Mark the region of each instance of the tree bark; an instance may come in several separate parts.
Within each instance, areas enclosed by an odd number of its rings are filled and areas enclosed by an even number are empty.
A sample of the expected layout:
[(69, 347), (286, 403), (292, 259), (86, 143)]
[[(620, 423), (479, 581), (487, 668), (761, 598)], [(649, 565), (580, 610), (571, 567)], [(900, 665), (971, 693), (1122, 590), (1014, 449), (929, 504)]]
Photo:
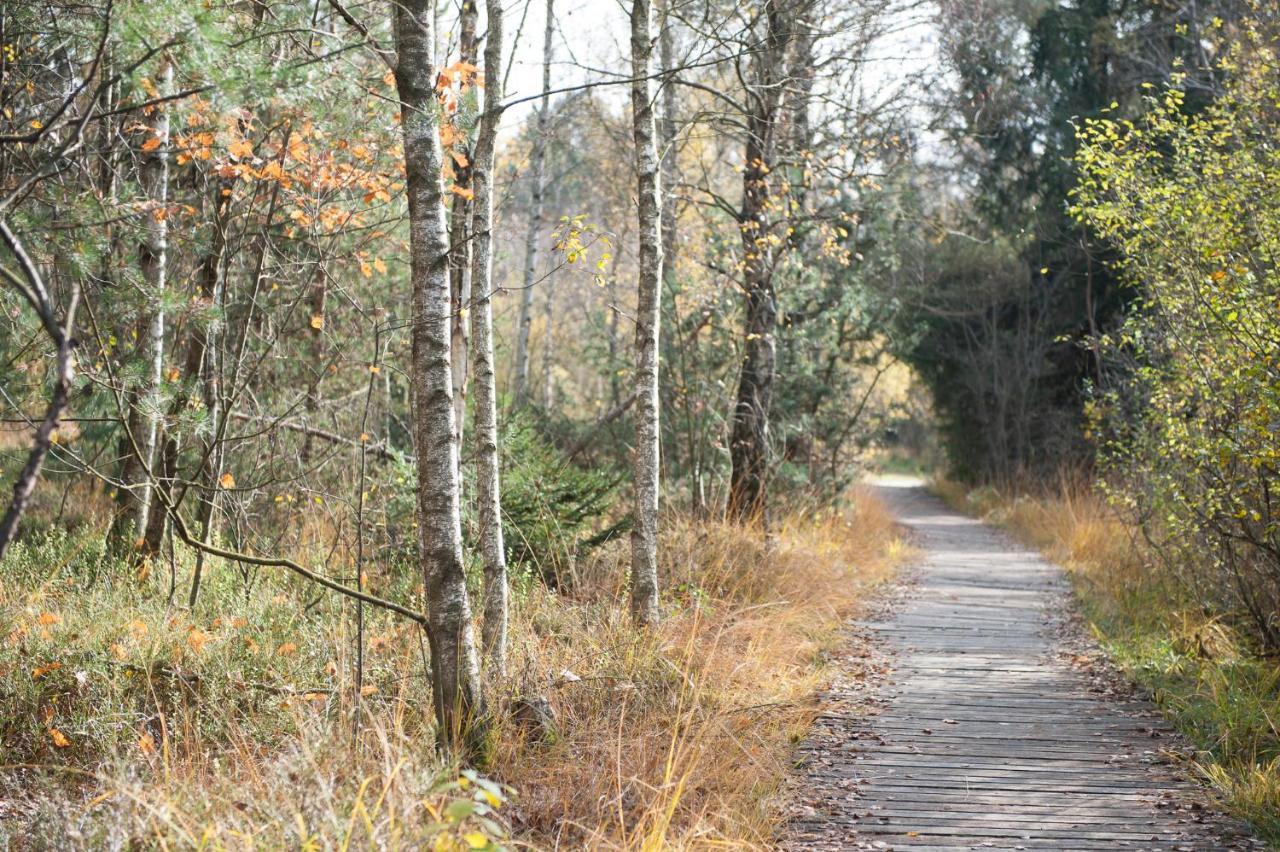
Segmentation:
[(770, 458), (769, 420), (776, 366), (777, 303), (773, 279), (776, 235), (770, 231), (771, 173), (775, 165), (775, 137), (784, 87), (789, 47), (794, 35), (799, 5), (766, 0), (763, 40), (752, 61), (751, 83), (747, 93), (749, 107), (744, 157), (743, 198), (739, 218), (743, 256), (742, 268), (745, 309), (744, 354), (732, 417), (730, 440), (731, 474), (728, 514), (740, 522), (767, 524), (767, 482)]
[(80, 289), (74, 286), (62, 323), (57, 322), (54, 307), (39, 271), (22, 244), (4, 220), (0, 217), (0, 236), (12, 256), (19, 262), (20, 273), (11, 272), (7, 267), (0, 267), (0, 275), (21, 294), (36, 312), (56, 351), (56, 362), (52, 391), (45, 415), (35, 430), (33, 442), (25, 463), (13, 487), (11, 501), (0, 521), (0, 561), (4, 557), (16, 534), (18, 524), (30, 501), (44, 461), (52, 445), (54, 434), (69, 403), (74, 376), (75, 365), (73, 329)]
[[(156, 401), (163, 379), (165, 316), (163, 307), (167, 273), (169, 148), (170, 122), (168, 108), (162, 105), (155, 108), (147, 120), (149, 132), (144, 145), (159, 144), (149, 150), (144, 147), (139, 175), (142, 194), (146, 200), (142, 237), (138, 246), (138, 262), (145, 292), (146, 308), (137, 326), (140, 333), (139, 352), (146, 361), (145, 379), (136, 392), (125, 394), (130, 403), (124, 425), (129, 432), (122, 445), (125, 450), (120, 471), (119, 509), (109, 535), (115, 547), (123, 551), (134, 541), (143, 544), (151, 498), (153, 477), (151, 469), (155, 459), (159, 421)], [(162, 96), (171, 90), (173, 65), (165, 61), (156, 90)]]
[(506, 672), (508, 613), (508, 589), (500, 495), (500, 475), (497, 423), (497, 401), (492, 332), (492, 298), (495, 289), (492, 279), (493, 175), (497, 132), (502, 111), (503, 85), (503, 0), (487, 0), (487, 38), (484, 56), (485, 94), (472, 174), (475, 197), (471, 231), (473, 236), (471, 277), (473, 288), (472, 336), (475, 383), (474, 418), (476, 457), (476, 497), (478, 505), (480, 547), (484, 566), (484, 588), (482, 640), (486, 660), (491, 670), (503, 676)]
[[(171, 402), (167, 420), (176, 421), (199, 387), (205, 411), (213, 423), (218, 423), (220, 404), (216, 358), (217, 354), (215, 331), (219, 318), (206, 327), (194, 321), (187, 333), (180, 389)], [(196, 280), (195, 298), (198, 304), (209, 308), (221, 306), (224, 289), (224, 264), (234, 180), (219, 177), (212, 185), (210, 198), (213, 208), (212, 229), (208, 251), (203, 258)], [(216, 482), (220, 450), (213, 442), (218, 439), (212, 434), (201, 447), (203, 461), (196, 475), (196, 487), (199, 503), (197, 514), (201, 541), (210, 541), (218, 493)], [(153, 487), (167, 498), (158, 501), (157, 506), (179, 505), (172, 497), (177, 473), (179, 449), (178, 436), (162, 426), (158, 470)], [(143, 555), (152, 556), (160, 552), (168, 523), (167, 511), (150, 512), (143, 547)], [(194, 606), (199, 592), (205, 553), (197, 549), (188, 601), (189, 606)]]
[(650, 76), (653, 46), (651, 0), (633, 0), (631, 12), (632, 112), (638, 207), (638, 305), (636, 321), (636, 436), (633, 474), (635, 498), (632, 544), (631, 610), (634, 621), (642, 627), (658, 622), (657, 516), (659, 505), (660, 438), (658, 382), (658, 340), (660, 317), (660, 286), (663, 262), (660, 224), (661, 210), (655, 116)]
[(542, 77), (542, 93), (536, 126), (536, 136), (530, 158), (531, 207), (526, 237), (523, 284), (521, 296), (514, 370), (513, 400), (517, 408), (528, 402), (530, 371), (530, 337), (533, 309), (533, 289), (536, 281), (539, 254), (538, 241), (542, 238), (545, 188), (545, 155), (550, 133), (550, 99), (554, 28), (554, 0), (546, 0), (546, 18), (544, 34)]
[(403, 0), (395, 9), (396, 81), (401, 103), (410, 227), (410, 265), (413, 288), (411, 379), (414, 390), (414, 425), (417, 460), (417, 509), (419, 550), (423, 568), (428, 614), (428, 639), (431, 650), (433, 699), (439, 741), (444, 748), (479, 757), (484, 749), (488, 726), (463, 565), (458, 461), (452, 392), (448, 243), (442, 178), (443, 156), (439, 135), (441, 109), (435, 95), (437, 69), (433, 62), (435, 0)]
[[(449, 260), (451, 303), (451, 333), (453, 402), (457, 446), (462, 447), (469, 376), (469, 346), (471, 333), (472, 271), (471, 262), (473, 249), (470, 229), (473, 201), (465, 196), (472, 189), (473, 151), (463, 142), (459, 152), (464, 161), (453, 158), (454, 186), (458, 191), (453, 195), (450, 225), (450, 249)], [(478, 13), (476, 0), (463, 0), (460, 17), (459, 61), (472, 64), (476, 63)]]

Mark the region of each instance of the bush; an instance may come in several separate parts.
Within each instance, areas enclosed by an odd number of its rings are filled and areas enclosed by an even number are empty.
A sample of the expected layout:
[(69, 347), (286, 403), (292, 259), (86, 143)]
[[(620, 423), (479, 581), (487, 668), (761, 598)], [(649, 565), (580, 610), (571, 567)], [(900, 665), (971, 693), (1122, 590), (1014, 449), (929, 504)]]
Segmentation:
[(1147, 114), (1137, 122), (1104, 120), (1086, 122), (1077, 163), (1082, 174), (1074, 212), (1122, 251), (1124, 271), (1141, 295), (1141, 304), (1109, 342), (1115, 370), (1091, 410), (1101, 436), (1103, 471), (1116, 502), (1127, 508), (1208, 612), (1221, 613), (1250, 626), (1255, 636), (1271, 649), (1280, 649), (1280, 502), (1275, 482), (1280, 466), (1280, 311), (1280, 270), (1280, 151), (1273, 144), (1280, 133), (1280, 57), (1273, 34), (1257, 26), (1247, 29), (1220, 65), (1228, 80), (1222, 97), (1202, 113), (1186, 115), (1184, 93), (1175, 87), (1149, 96)]

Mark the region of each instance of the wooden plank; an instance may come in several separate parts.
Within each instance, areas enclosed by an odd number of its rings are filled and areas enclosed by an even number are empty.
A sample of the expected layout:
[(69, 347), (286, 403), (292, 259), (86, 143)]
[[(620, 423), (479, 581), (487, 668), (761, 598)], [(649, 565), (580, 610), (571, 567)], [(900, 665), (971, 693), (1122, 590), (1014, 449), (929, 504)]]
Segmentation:
[[(862, 711), (826, 711), (819, 716), (813, 740), (800, 749), (802, 787), (813, 796), (812, 813), (794, 820), (787, 849), (871, 849), (877, 842), (890, 849), (971, 849), (975, 847), (1081, 849), (1182, 849), (1256, 848), (1235, 823), (1210, 808), (1202, 792), (1156, 751), (1173, 733), (1145, 701), (1098, 696), (1086, 675), (1060, 659), (1053, 610), (1063, 600), (1064, 578), (1059, 568), (1009, 543), (1001, 534), (952, 512), (920, 491), (893, 493), (899, 518), (914, 527), (924, 555), (914, 596), (893, 616), (859, 621), (858, 626), (881, 637), (889, 669)], [(858, 706), (859, 696), (835, 696), (843, 706)]]

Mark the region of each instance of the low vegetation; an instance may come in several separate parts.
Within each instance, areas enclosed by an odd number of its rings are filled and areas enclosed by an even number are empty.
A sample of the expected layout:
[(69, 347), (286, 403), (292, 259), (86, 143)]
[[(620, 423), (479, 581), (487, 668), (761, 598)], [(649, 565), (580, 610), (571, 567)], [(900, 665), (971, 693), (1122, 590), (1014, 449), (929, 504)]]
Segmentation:
[[(104, 556), (100, 534), (54, 532), (15, 545), (0, 584), (0, 680), (4, 685), (3, 842), (25, 848), (181, 847), (246, 848), (256, 843), (301, 848), (487, 848), (510, 839), (563, 848), (646, 849), (768, 846), (774, 829), (781, 779), (815, 709), (811, 699), (824, 677), (823, 653), (839, 639), (838, 628), (869, 588), (887, 574), (899, 550), (890, 518), (875, 501), (860, 495), (843, 511), (796, 512), (780, 523), (773, 541), (721, 522), (669, 517), (663, 535), (664, 621), (655, 632), (634, 632), (626, 608), (626, 547), (615, 541), (578, 565), (574, 589), (556, 592), (535, 581), (518, 584), (512, 609), (510, 674), (487, 685), (503, 709), (485, 777), (442, 762), (431, 744), (431, 708), (422, 701), (422, 631), (383, 613), (366, 612), (363, 679), (354, 682), (357, 639), (354, 605), (277, 574), (247, 577), (230, 564), (211, 571), (196, 613), (167, 605), (168, 575), (158, 571), (145, 578)], [(388, 577), (384, 593), (415, 595)]]
[(1151, 548), (1137, 527), (1126, 523), (1089, 484), (1066, 476), (1058, 488), (1033, 490), (982, 488), (971, 490), (952, 482), (939, 482), (936, 489), (952, 504), (999, 525), (1068, 569), (1082, 613), (1110, 658), (1152, 696), (1163, 712), (1198, 748), (1193, 768), (1231, 812), (1251, 822), (1271, 843), (1280, 843), (1280, 667), (1274, 657), (1263, 654), (1246, 613), (1213, 612)]

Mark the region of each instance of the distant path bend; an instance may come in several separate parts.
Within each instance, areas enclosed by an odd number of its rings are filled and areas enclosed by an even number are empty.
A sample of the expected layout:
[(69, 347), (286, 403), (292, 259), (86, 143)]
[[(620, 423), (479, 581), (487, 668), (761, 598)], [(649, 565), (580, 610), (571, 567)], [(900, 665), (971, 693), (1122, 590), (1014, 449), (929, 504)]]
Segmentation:
[(916, 580), (902, 604), (877, 620), (861, 623), (886, 656), (880, 666), (854, 661), (861, 669), (831, 695), (831, 706), (801, 750), (802, 763), (793, 782), (798, 801), (782, 844), (789, 849), (1243, 849), (1266, 848), (1211, 807), (1203, 790), (1188, 781), (1159, 752), (1172, 732), (1146, 702), (1106, 694), (1085, 671), (1071, 665), (1071, 643), (1058, 628), (1066, 581), (1062, 571), (985, 524), (955, 512), (920, 487), (876, 487), (899, 521), (913, 530), (922, 555)]

